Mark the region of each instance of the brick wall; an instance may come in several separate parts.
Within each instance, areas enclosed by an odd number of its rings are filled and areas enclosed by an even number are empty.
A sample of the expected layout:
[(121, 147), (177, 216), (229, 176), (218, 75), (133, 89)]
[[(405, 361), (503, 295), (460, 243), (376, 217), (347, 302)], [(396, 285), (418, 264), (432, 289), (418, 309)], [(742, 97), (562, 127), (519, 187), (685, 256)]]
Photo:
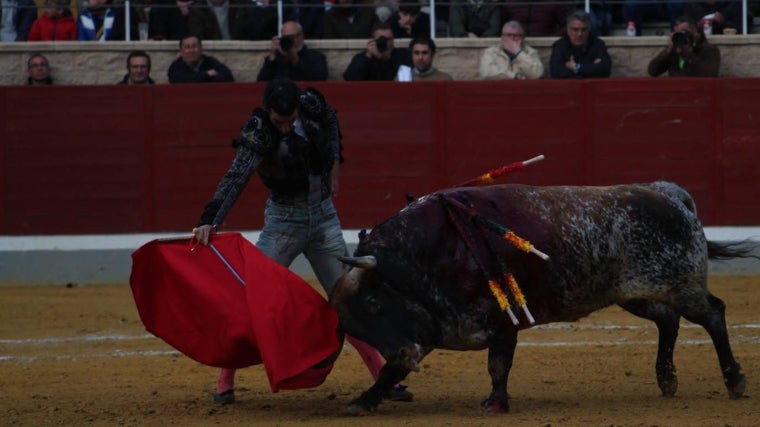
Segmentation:
[[(26, 77), (26, 61), (30, 52), (39, 52), (48, 56), (55, 81), (60, 84), (112, 84), (120, 80), (125, 73), (125, 60), (129, 50), (142, 49), (151, 53), (153, 65), (152, 77), (159, 83), (166, 83), (166, 70), (178, 51), (178, 43), (174, 41), (161, 42), (146, 41), (138, 42), (79, 43), (73, 42), (0, 43), (0, 85), (15, 85), (23, 83)], [(646, 36), (637, 38), (619, 37), (605, 38), (613, 63), (613, 77), (645, 77), (648, 62), (666, 43), (666, 36)], [(499, 42), (497, 39), (437, 39), (438, 52), (435, 66), (453, 75), (457, 80), (476, 80), (479, 57), (485, 48)], [(760, 76), (760, 33), (744, 36), (713, 36), (709, 40), (720, 47), (722, 56), (721, 76), (754, 77)], [(205, 41), (205, 52), (225, 62), (232, 70), (237, 81), (254, 81), (268, 49), (269, 42), (233, 41)], [(365, 40), (315, 40), (306, 42), (310, 47), (323, 51), (328, 57), (329, 80), (342, 80), (342, 73), (353, 55), (363, 50), (366, 44)], [(547, 69), (553, 38), (529, 38), (526, 42), (538, 49)]]

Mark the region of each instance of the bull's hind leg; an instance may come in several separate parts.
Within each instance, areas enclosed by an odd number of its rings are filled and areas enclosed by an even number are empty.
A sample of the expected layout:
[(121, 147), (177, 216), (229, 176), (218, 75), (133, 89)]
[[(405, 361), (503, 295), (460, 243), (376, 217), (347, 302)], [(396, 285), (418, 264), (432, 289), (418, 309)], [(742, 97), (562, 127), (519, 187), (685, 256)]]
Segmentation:
[(705, 297), (696, 301), (692, 300), (687, 304), (679, 308), (683, 317), (694, 323), (698, 324), (705, 328), (712, 340), (717, 353), (722, 374), (730, 397), (736, 399), (743, 395), (746, 383), (746, 379), (739, 365), (734, 358), (730, 344), (725, 319), (725, 303), (721, 300), (708, 292), (705, 292)]
[(507, 332), (494, 338), (489, 342), (488, 365), (488, 369), (492, 382), (492, 390), (490, 396), (481, 403), (481, 410), (488, 413), (503, 413), (509, 411), (507, 385), (508, 376), (512, 366), (514, 354), (517, 342), (517, 330)]
[(673, 357), (676, 340), (678, 335), (680, 315), (665, 304), (657, 302), (644, 300), (633, 300), (620, 304), (622, 308), (639, 317), (653, 321), (657, 326), (659, 335), (656, 365), (656, 373), (658, 385), (664, 396), (673, 397), (677, 391), (678, 383)]

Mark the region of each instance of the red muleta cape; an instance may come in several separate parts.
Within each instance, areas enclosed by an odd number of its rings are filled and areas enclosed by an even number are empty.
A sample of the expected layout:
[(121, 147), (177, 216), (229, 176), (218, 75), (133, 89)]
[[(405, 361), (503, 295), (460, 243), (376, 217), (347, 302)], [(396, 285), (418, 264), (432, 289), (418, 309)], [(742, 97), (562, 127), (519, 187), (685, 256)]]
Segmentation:
[(263, 362), (273, 393), (283, 389), (311, 388), (320, 385), (332, 369), (332, 362), (326, 359), (337, 354), (341, 345), (338, 333), (338, 317), (323, 297), (299, 276), (271, 260), (238, 233), (219, 233), (213, 235), (208, 246), (193, 243), (190, 238), (151, 241), (134, 251), (130, 285), (140, 317), (147, 330), (190, 358), (206, 365), (237, 369)]

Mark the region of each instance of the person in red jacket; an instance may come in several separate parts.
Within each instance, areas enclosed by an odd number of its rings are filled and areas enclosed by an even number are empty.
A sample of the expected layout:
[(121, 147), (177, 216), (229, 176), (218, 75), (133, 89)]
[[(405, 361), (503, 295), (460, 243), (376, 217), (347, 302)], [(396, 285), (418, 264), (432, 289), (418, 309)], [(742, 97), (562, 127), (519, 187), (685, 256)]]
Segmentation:
[(77, 39), (77, 29), (75, 21), (69, 8), (70, 0), (47, 0), (44, 7), (43, 12), (34, 22), (29, 32), (28, 41), (64, 41)]

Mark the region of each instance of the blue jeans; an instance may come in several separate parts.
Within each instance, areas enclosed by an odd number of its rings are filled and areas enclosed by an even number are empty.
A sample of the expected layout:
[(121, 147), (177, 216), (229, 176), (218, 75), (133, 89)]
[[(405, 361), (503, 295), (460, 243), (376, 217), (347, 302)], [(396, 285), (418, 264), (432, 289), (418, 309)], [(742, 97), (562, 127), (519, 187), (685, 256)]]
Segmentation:
[(299, 254), (303, 253), (309, 262), (318, 280), (329, 297), (336, 282), (348, 269), (337, 257), (347, 255), (347, 248), (342, 233), (340, 222), (331, 199), (327, 199), (315, 205), (297, 204), (292, 205), (277, 203), (268, 198), (266, 203), (264, 225), (256, 245), (263, 253), (279, 264), (288, 267)]

